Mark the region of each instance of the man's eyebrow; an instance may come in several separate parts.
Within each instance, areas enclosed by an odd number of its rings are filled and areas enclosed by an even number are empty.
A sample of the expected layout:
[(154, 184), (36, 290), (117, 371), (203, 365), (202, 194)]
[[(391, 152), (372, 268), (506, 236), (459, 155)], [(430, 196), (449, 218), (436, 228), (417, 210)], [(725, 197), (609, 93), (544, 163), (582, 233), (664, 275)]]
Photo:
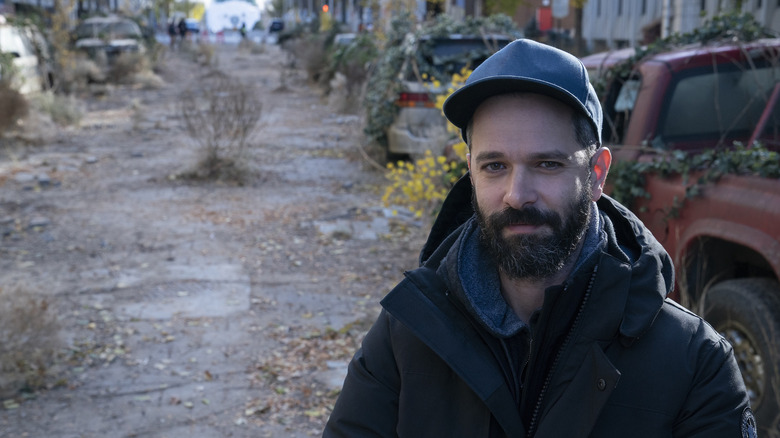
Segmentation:
[(475, 157), (475, 161), (479, 162), (482, 161), (488, 161), (502, 158), (506, 155), (504, 153), (495, 151), (489, 151), (485, 152), (481, 152)]
[[(551, 150), (553, 151), (547, 151), (532, 153), (527, 156), (530, 161), (544, 161), (548, 160), (557, 161), (571, 161), (575, 160), (574, 155), (561, 151)], [(488, 161), (492, 160), (501, 159), (505, 157), (504, 153), (496, 151), (486, 151), (478, 154), (475, 158), (476, 162)]]
[(571, 161), (575, 159), (573, 154), (565, 153), (567, 152), (552, 150), (554, 151), (547, 151), (535, 153), (530, 154), (529, 157), (531, 160), (538, 161), (550, 160), (555, 161)]

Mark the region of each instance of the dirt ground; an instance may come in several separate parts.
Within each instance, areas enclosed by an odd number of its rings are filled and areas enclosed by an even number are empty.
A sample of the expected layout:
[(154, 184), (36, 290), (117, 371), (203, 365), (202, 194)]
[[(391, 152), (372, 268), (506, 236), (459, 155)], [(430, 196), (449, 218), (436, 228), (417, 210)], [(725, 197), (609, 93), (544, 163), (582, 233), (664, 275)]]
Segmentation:
[(264, 107), (248, 161), (252, 174), (244, 186), (181, 180), (178, 176), (195, 166), (200, 150), (185, 134), (178, 104), (182, 91), (199, 86), (208, 70), (186, 57), (168, 53), (160, 89), (119, 86), (84, 101), (87, 112), (78, 128), (60, 128), (45, 143), (0, 154), (0, 285), (21, 284), (26, 291), (46, 298), (59, 314), (63, 352), (56, 384), (49, 389), (7, 396), (0, 407), (0, 437), (318, 437), (338, 391), (348, 360), (378, 311), (380, 298), (401, 278), (403, 270), (414, 267), (424, 232), (418, 223), (393, 215), (380, 204), (383, 175), (367, 163), (359, 152), (362, 128), (358, 116), (335, 112), (318, 90), (308, 85), (303, 71), (287, 68), (288, 57), (276, 46), (268, 46), (265, 53), (253, 54), (230, 45), (218, 47), (218, 69), (254, 85)]

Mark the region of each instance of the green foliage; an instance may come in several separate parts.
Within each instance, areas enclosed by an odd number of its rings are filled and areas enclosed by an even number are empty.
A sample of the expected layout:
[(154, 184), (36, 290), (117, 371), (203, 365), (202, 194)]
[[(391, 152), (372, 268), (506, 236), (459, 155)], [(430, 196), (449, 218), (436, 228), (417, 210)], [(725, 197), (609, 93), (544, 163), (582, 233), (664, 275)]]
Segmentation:
[(0, 52), (0, 82), (2, 82), (10, 85), (13, 81), (13, 78), (18, 74), (18, 70), (13, 63), (14, 56), (10, 53)]
[(327, 75), (328, 80), (332, 79), (336, 73), (342, 73), (346, 79), (346, 84), (348, 95), (358, 95), (357, 90), (361, 89), (367, 78), (368, 74), (368, 67), (377, 57), (379, 52), (374, 39), (370, 34), (364, 33), (356, 35), (356, 38), (347, 44), (332, 44), (330, 52), (330, 57)]
[(397, 110), (394, 103), (401, 85), (397, 78), (405, 56), (404, 47), (405, 36), (412, 31), (412, 22), (409, 16), (397, 16), (391, 22), (390, 30), (387, 35), (382, 56), (376, 60), (372, 73), (368, 80), (367, 92), (364, 101), (367, 113), (367, 119), (364, 131), (369, 138), (378, 140), (381, 144), (385, 142), (385, 128), (392, 123)]
[[(432, 76), (434, 71), (430, 61), (433, 57), (431, 52), (432, 46), (422, 36), (441, 37), (452, 34), (479, 35), (502, 34), (512, 36), (517, 35), (517, 28), (510, 18), (504, 15), (495, 15), (487, 17), (469, 17), (456, 21), (446, 15), (442, 14), (416, 28), (412, 16), (400, 14), (393, 19), (384, 44), (379, 49), (381, 55), (374, 63), (371, 75), (368, 80), (366, 95), (364, 101), (367, 113), (365, 135), (385, 146), (386, 140), (385, 130), (392, 124), (398, 109), (394, 104), (401, 86), (399, 79), (402, 67), (408, 63), (414, 63), (420, 75)], [(448, 60), (443, 60), (445, 65), (451, 64), (451, 73), (458, 71), (465, 61), (462, 56)], [(466, 57), (474, 59), (484, 57), (485, 53), (473, 53)]]
[[(651, 161), (622, 161), (614, 164), (610, 170), (609, 179), (614, 186), (612, 196), (631, 209), (636, 198), (651, 198), (650, 193), (645, 190), (646, 175), (655, 175), (661, 177), (681, 176), (682, 182), (686, 187), (685, 199), (679, 200), (667, 210), (670, 217), (676, 217), (686, 200), (701, 195), (706, 186), (715, 183), (724, 175), (752, 175), (768, 178), (780, 179), (780, 153), (771, 151), (760, 145), (749, 147), (737, 143), (733, 149), (712, 149), (699, 154), (689, 155), (681, 151), (673, 151), (659, 156)], [(690, 180), (695, 176), (695, 181)]]
[(361, 33), (352, 41), (348, 44), (340, 45), (334, 47), (331, 56), (333, 69), (338, 71), (348, 64), (359, 64), (364, 65), (374, 60), (378, 55), (378, 50), (374, 38), (369, 34)]
[(595, 90), (601, 95), (611, 81), (623, 79), (630, 77), (636, 64), (646, 57), (671, 50), (677, 47), (690, 44), (710, 44), (718, 42), (748, 42), (767, 37), (777, 36), (761, 26), (750, 13), (739, 13), (732, 11), (714, 17), (689, 33), (681, 34), (673, 34), (663, 39), (658, 40), (648, 46), (636, 48), (636, 53), (631, 57), (609, 69), (601, 78), (594, 83)]

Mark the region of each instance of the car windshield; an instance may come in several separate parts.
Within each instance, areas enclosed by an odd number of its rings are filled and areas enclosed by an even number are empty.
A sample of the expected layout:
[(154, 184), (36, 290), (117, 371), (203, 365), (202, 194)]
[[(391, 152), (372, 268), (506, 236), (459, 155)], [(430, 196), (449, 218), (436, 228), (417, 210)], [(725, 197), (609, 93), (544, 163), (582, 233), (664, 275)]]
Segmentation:
[(722, 138), (747, 138), (755, 127), (766, 105), (769, 96), (776, 82), (780, 81), (780, 68), (765, 63), (754, 68), (741, 68), (735, 65), (721, 65), (716, 72), (711, 68), (700, 69), (680, 78), (675, 85), (665, 107), (665, 116), (659, 133), (665, 141), (678, 141), (694, 138), (709, 138), (715, 140)]
[(120, 21), (98, 21), (81, 23), (76, 30), (76, 35), (78, 39), (89, 38), (97, 38), (108, 37), (114, 39), (141, 38), (140, 30), (134, 22), (126, 20)]
[(18, 56), (23, 57), (35, 55), (35, 50), (31, 43), (19, 33), (16, 29), (9, 26), (0, 26), (0, 52), (14, 53)]
[[(467, 67), (473, 69), (481, 63), (494, 52), (508, 44), (511, 40), (507, 38), (456, 37), (458, 38), (437, 38), (433, 39), (423, 38), (420, 43), (420, 49), (419, 54), (422, 59), (418, 61), (418, 69), (420, 73), (425, 73), (435, 78), (449, 78), (454, 74), (460, 72), (462, 68)], [(411, 65), (405, 73), (406, 80), (416, 80), (417, 74)]]

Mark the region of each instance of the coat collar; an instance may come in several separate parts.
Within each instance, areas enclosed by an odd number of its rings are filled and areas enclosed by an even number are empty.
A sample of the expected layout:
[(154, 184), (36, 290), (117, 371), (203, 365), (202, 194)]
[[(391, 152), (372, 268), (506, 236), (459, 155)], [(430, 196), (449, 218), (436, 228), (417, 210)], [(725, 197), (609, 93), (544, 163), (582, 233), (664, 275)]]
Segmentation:
[(462, 312), (450, 299), (449, 295), (442, 293), (446, 288), (433, 270), (423, 268), (406, 273), (406, 278), (380, 302), (384, 308), (447, 363), (454, 372), (481, 398), (508, 436), (519, 437), (525, 436), (521, 418), (511, 394), (503, 379), (503, 373), (483, 339)]
[[(620, 329), (623, 342), (630, 344), (649, 329), (658, 313), (666, 296), (672, 291), (674, 283), (673, 265), (670, 256), (660, 244), (633, 213), (616, 201), (605, 194), (596, 202), (599, 210), (605, 218), (604, 228), (608, 235), (608, 246), (605, 253), (628, 266), (630, 280), (625, 286), (630, 293), (626, 298)], [(451, 245), (457, 241), (457, 234), (461, 232), (464, 225), (474, 213), (472, 202), (472, 186), (468, 172), (453, 187), (446, 198), (420, 255), (420, 263), (435, 270)]]

